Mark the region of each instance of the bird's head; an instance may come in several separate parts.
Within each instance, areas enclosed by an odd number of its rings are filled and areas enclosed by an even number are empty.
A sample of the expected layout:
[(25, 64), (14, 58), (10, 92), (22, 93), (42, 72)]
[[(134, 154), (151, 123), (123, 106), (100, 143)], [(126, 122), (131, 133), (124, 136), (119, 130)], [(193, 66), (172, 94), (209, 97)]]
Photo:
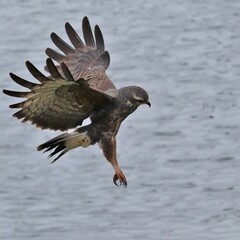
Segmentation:
[(128, 86), (130, 87), (125, 87), (121, 89), (120, 90), (120, 96), (126, 100), (127, 102), (127, 104), (137, 107), (143, 104), (147, 104), (150, 108), (151, 107), (151, 103), (149, 102), (149, 98), (148, 94), (143, 88), (136, 86)]

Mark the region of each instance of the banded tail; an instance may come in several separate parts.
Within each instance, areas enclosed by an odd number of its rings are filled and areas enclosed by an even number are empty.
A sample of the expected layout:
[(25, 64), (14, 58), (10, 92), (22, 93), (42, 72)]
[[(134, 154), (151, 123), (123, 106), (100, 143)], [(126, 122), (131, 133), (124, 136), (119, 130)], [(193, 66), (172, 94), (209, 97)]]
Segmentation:
[(81, 133), (77, 132), (74, 132), (70, 133), (65, 133), (58, 136), (38, 146), (37, 149), (39, 151), (46, 149), (44, 152), (46, 152), (54, 149), (54, 151), (47, 157), (49, 158), (53, 157), (56, 153), (62, 152), (51, 162), (53, 163), (70, 150), (74, 149), (74, 148), (82, 146), (83, 147), (87, 147), (91, 144), (91, 140), (89, 136), (88, 137), (87, 132), (83, 132)]

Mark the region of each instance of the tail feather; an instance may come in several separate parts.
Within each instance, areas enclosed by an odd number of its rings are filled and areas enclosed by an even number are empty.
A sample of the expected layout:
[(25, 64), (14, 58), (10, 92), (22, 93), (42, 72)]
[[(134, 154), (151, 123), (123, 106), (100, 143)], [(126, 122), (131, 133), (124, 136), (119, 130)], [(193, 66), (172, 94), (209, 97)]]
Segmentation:
[(49, 158), (50, 158), (55, 155), (61, 151), (66, 149), (66, 146), (63, 144), (58, 145), (55, 149), (48, 157)]
[[(65, 149), (66, 150), (64, 150), (50, 163), (53, 163), (66, 153), (69, 151)], [(50, 157), (56, 154), (57, 153), (52, 154), (54, 153), (51, 154), (47, 157)]]
[(53, 145), (53, 146), (48, 147), (43, 153), (47, 152), (55, 148), (56, 146)]
[[(42, 144), (37, 147), (37, 150), (40, 151), (46, 148), (50, 148), (49, 149), (50, 150), (58, 145), (58, 143), (65, 139), (69, 134), (67, 133), (63, 133), (65, 134), (62, 134), (54, 138), (53, 138), (46, 142)], [(46, 150), (44, 151), (48, 151), (48, 149)]]
[(70, 150), (80, 146), (85, 147), (89, 146), (91, 144), (91, 140), (89, 136), (88, 137), (87, 132), (80, 133), (78, 132), (74, 132), (70, 133), (65, 133), (58, 136), (38, 146), (37, 149), (39, 151), (45, 149), (44, 153), (48, 151), (53, 150), (53, 152), (47, 157), (49, 158), (53, 157), (55, 155), (60, 152), (60, 154), (51, 162), (53, 163)]

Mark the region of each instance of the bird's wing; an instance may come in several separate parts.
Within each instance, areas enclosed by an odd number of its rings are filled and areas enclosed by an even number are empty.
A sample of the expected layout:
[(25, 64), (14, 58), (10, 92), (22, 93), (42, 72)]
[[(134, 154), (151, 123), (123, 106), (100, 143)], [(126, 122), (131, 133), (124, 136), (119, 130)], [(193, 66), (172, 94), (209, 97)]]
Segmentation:
[(95, 89), (90, 88), (88, 83), (84, 79), (80, 78), (76, 82), (69, 70), (63, 62), (61, 65), (61, 70), (62, 74), (60, 73), (50, 58), (47, 61), (47, 67), (51, 75), (49, 78), (45, 76), (33, 65), (27, 61), (26, 65), (29, 71), (36, 79), (40, 81), (40, 84), (30, 82), (19, 77), (12, 73), (9, 74), (13, 80), (20, 85), (29, 89), (29, 92), (19, 92), (8, 90), (3, 90), (4, 93), (10, 96), (24, 98), (28, 98), (24, 101), (16, 104), (10, 105), (10, 108), (20, 108), (22, 109), (13, 115), (24, 122), (29, 121), (42, 129), (65, 130), (81, 125), (83, 120), (89, 117), (93, 112), (106, 107), (113, 102), (115, 98), (105, 93)]
[[(46, 48), (46, 54), (51, 58), (55, 60), (60, 64), (65, 63), (76, 80), (82, 78), (86, 80), (91, 87), (104, 91), (111, 89), (115, 89), (115, 87), (111, 80), (108, 77), (105, 72), (109, 65), (110, 61), (110, 57), (108, 51), (105, 50), (104, 40), (100, 29), (97, 24), (94, 29), (94, 36), (88, 19), (89, 18), (84, 17), (82, 21), (82, 26), (83, 36), (85, 44), (81, 39), (72, 26), (67, 22), (65, 25), (65, 29), (69, 39), (72, 43), (73, 47), (68, 44), (55, 33), (53, 32), (51, 35), (52, 42), (64, 53), (62, 54), (50, 48)], [(58, 67), (60, 73), (61, 71), (60, 67)]]

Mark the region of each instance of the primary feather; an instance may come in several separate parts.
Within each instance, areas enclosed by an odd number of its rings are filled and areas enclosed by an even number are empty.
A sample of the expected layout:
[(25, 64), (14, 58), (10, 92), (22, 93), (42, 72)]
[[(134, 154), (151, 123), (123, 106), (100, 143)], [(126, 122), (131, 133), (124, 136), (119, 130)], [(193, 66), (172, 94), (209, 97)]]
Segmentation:
[[(46, 64), (51, 76), (49, 77), (44, 76), (32, 63), (26, 61), (27, 68), (35, 78), (41, 82), (41, 84), (35, 84), (21, 78), (14, 74), (10, 74), (13, 80), (23, 86), (30, 89), (30, 92), (20, 92), (8, 90), (4, 90), (4, 93), (10, 96), (26, 98), (25, 101), (9, 106), (12, 108), (21, 108), (21, 110), (15, 113), (13, 116), (23, 120), (23, 122), (29, 121), (42, 129), (65, 130), (75, 127), (82, 124), (83, 120), (93, 114), (100, 104), (108, 104), (115, 99), (107, 94), (96, 89), (90, 88), (88, 83), (83, 79), (75, 80), (67, 67), (63, 62), (61, 65), (62, 75), (61, 75), (51, 59), (47, 59)], [(64, 74), (65, 78), (62, 77)]]

